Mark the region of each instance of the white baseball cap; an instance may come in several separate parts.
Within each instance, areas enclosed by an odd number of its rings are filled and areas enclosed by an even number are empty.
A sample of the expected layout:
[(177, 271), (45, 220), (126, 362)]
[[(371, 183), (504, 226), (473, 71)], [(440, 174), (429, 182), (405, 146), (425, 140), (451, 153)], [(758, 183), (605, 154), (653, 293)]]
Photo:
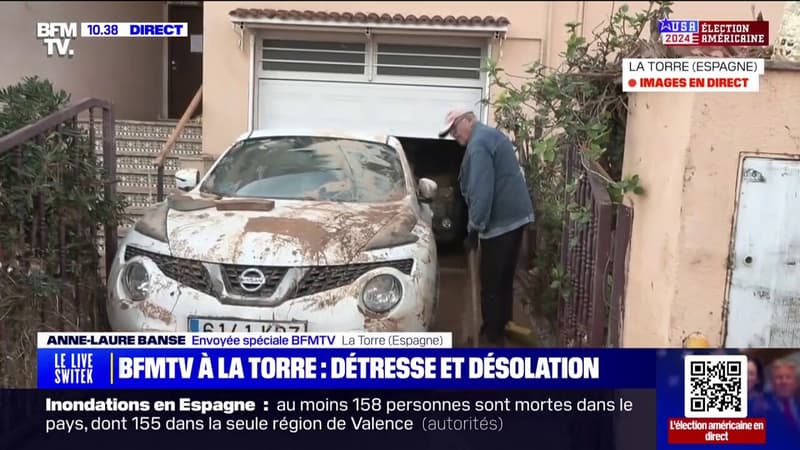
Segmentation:
[(471, 108), (461, 106), (463, 107), (457, 107), (452, 109), (446, 114), (443, 128), (440, 129), (439, 136), (440, 138), (444, 138), (450, 132), (452, 127), (456, 120), (465, 115), (469, 113), (475, 113)]

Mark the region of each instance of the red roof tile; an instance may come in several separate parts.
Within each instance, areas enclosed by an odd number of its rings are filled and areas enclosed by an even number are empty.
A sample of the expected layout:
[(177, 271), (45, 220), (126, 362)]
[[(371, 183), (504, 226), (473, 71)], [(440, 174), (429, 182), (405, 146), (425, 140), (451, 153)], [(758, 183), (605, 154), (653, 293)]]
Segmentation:
[(234, 18), (241, 19), (264, 19), (297, 20), (362, 23), (402, 24), (415, 25), (442, 25), (465, 26), (507, 26), (511, 22), (505, 17), (481, 16), (455, 16), (451, 15), (445, 16), (436, 15), (432, 16), (424, 15), (381, 14), (361, 12), (351, 13), (341, 13), (335, 12), (264, 9), (248, 9), (241, 8), (230, 11), (229, 15)]

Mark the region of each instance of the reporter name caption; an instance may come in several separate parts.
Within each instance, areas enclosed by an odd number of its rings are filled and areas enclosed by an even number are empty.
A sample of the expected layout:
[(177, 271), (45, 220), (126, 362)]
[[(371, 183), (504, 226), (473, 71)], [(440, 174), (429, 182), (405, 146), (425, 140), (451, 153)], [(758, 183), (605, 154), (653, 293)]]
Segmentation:
[[(272, 347), (243, 348), (245, 338), (274, 338), (265, 335), (239, 337), (228, 335), (219, 341), (206, 336), (202, 346), (187, 347), (196, 335), (186, 336), (187, 341), (136, 348), (121, 344), (102, 346), (88, 342), (84, 348), (74, 343), (76, 334), (72, 335), (72, 344), (66, 349), (56, 335), (45, 336), (41, 333), (38, 354), (38, 385), (39, 389), (123, 388), (137, 389), (156, 388), (231, 388), (236, 389), (259, 388), (428, 388), (447, 387), (484, 388), (535, 387), (589, 388), (646, 388), (654, 373), (653, 365), (643, 364), (631, 369), (624, 354), (602, 350), (582, 351), (511, 349), (384, 348)], [(357, 336), (331, 335), (327, 338), (353, 339), (352, 347), (359, 346)], [(303, 336), (286, 336), (290, 341)], [(393, 336), (383, 336), (390, 342)]]
[(503, 431), (505, 414), (592, 413), (630, 413), (635, 411), (635, 402), (621, 395), (611, 398), (597, 398), (590, 396), (578, 399), (561, 398), (556, 394), (535, 398), (469, 399), (441, 399), (385, 398), (369, 395), (309, 400), (288, 399), (266, 400), (219, 400), (197, 399), (189, 396), (166, 400), (128, 400), (111, 397), (77, 400), (45, 399), (45, 410), (48, 416), (43, 423), (45, 433), (64, 433), (102, 431), (270, 431), (293, 433), (312, 431), (427, 431)]

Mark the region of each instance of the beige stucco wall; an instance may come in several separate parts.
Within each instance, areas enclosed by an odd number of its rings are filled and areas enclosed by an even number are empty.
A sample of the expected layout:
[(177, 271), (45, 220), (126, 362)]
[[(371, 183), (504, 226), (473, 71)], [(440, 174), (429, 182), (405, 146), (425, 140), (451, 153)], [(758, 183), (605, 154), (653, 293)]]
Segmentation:
[(647, 193), (643, 196), (632, 196), (627, 199), (634, 206), (634, 221), (630, 251), (623, 338), (623, 346), (680, 346), (686, 336), (697, 331), (706, 336), (713, 347), (723, 344), (727, 271), (740, 161), (742, 153), (781, 154), (800, 154), (800, 71), (768, 71), (762, 76), (759, 93), (636, 93), (631, 95), (624, 165), (624, 174), (639, 174)]
[[(705, 333), (715, 345), (720, 343), (723, 326), (722, 312), (739, 148), (785, 149), (789, 141), (777, 132), (783, 125), (772, 121), (785, 117), (800, 117), (800, 102), (796, 101), (778, 113), (774, 105), (782, 105), (784, 89), (793, 89), (787, 73), (769, 72), (762, 80), (760, 94), (636, 94), (631, 100), (631, 123), (629, 127), (625, 163), (626, 173), (639, 173), (648, 192), (645, 197), (628, 199), (635, 205), (623, 341), (625, 346), (680, 345), (684, 337), (695, 330)], [(216, 156), (248, 127), (249, 37), (244, 38), (242, 49), (238, 48), (239, 37), (232, 28), (227, 12), (238, 7), (436, 15), (457, 14), (507, 16), (511, 22), (507, 38), (495, 55), (510, 73), (522, 75), (524, 66), (540, 57), (549, 66), (559, 65), (566, 38), (565, 22), (584, 22), (582, 32), (586, 37), (623, 2), (463, 2), (456, 5), (440, 2), (205, 2), (203, 151)], [(680, 2), (673, 4), (674, 19), (752, 20), (751, 4), (770, 22), (770, 38), (777, 38), (784, 2)], [(743, 132), (754, 123), (768, 125), (766, 136)], [(632, 12), (646, 9), (648, 2), (627, 2)]]
[[(249, 39), (245, 39), (242, 50), (238, 48), (239, 37), (232, 28), (228, 13), (235, 8), (266, 8), (333, 11), (342, 12), (367, 12), (400, 14), (507, 16), (511, 23), (506, 40), (496, 55), (500, 64), (511, 74), (522, 75), (527, 64), (540, 58), (548, 65), (557, 65), (560, 61), (559, 54), (565, 49), (566, 33), (565, 23), (575, 21), (584, 23), (583, 32), (587, 36), (600, 23), (607, 20), (612, 9), (620, 6), (623, 2), (459, 2), (456, 8), (451, 2), (204, 2), (204, 55), (203, 148), (206, 153), (219, 154), (240, 134), (248, 130)], [(694, 2), (680, 1), (673, 6), (673, 18), (698, 19), (751, 19), (750, 2)], [(754, 2), (770, 23), (771, 36), (777, 35), (784, 2)], [(648, 2), (628, 2), (632, 12), (647, 9)]]
[(55, 86), (71, 93), (74, 100), (86, 97), (97, 97), (111, 101), (116, 105), (118, 118), (149, 120), (157, 118), (162, 109), (163, 51), (162, 39), (127, 38), (79, 38), (70, 44), (76, 53), (71, 59), (46, 56), (46, 47), (36, 37), (36, 23), (41, 21), (76, 22), (120, 22), (141, 21), (160, 22), (164, 20), (164, 2), (21, 2), (0, 2), (0, 86), (4, 87), (19, 82), (22, 77), (35, 75), (51, 80)]

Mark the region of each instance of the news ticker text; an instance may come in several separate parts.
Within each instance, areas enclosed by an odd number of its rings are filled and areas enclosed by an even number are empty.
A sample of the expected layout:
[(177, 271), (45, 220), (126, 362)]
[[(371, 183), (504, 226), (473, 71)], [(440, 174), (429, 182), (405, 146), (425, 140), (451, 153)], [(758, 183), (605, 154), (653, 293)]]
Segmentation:
[[(47, 419), (44, 425), (46, 433), (61, 432), (67, 433), (97, 431), (158, 431), (162, 426), (165, 431), (222, 431), (277, 431), (293, 433), (311, 431), (503, 431), (503, 414), (620, 412), (631, 413), (634, 409), (633, 401), (620, 397), (615, 400), (600, 400), (585, 398), (577, 400), (548, 398), (544, 399), (456, 400), (439, 400), (385, 399), (375, 396), (333, 400), (295, 400), (289, 398), (275, 401), (231, 400), (196, 400), (186, 396), (177, 400), (139, 401), (123, 401), (113, 398), (74, 401), (46, 399), (46, 413), (95, 412), (126, 412), (128, 416), (112, 419), (99, 413), (91, 419), (61, 417)], [(302, 417), (305, 413), (332, 415), (326, 419)], [(195, 413), (204, 417), (189, 418), (178, 414)], [(246, 413), (247, 418), (225, 418)], [(429, 414), (445, 415), (440, 418), (428, 417)]]
[[(501, 434), (509, 428), (529, 427), (533, 420), (553, 419), (566, 421), (611, 419), (623, 424), (632, 417), (654, 419), (655, 405), (649, 393), (617, 391), (575, 392), (567, 391), (539, 392), (494, 394), (493, 398), (480, 398), (485, 394), (464, 392), (447, 395), (426, 394), (422, 396), (412, 394), (328, 393), (312, 395), (271, 394), (269, 398), (217, 395), (215, 399), (189, 392), (156, 399), (157, 395), (146, 394), (146, 399), (93, 396), (79, 400), (48, 397), (44, 399), (44, 415), (40, 431), (50, 436), (111, 432), (223, 432), (268, 432), (272, 435), (280, 434), (394, 432), (399, 433), (463, 432)], [(668, 442), (675, 444), (758, 444), (766, 441), (766, 426), (764, 418), (718, 419), (669, 418), (667, 426)]]
[(619, 429), (644, 448), (656, 439), (656, 402), (654, 390), (563, 389), (553, 390), (398, 389), (394, 390), (354, 389), (223, 390), (157, 389), (129, 390), (53, 390), (0, 391), (0, 418), (13, 416), (13, 420), (0, 420), (0, 448), (25, 448), (71, 450), (85, 450), (86, 446), (108, 445), (117, 450), (149, 448), (158, 441), (158, 448), (246, 448), (265, 445), (298, 449), (339, 448), (365, 449), (377, 446), (386, 450), (417, 448), (456, 448), (467, 450), (483, 448), (487, 445), (510, 445), (538, 434), (547, 437), (541, 443), (550, 450), (574, 449), (576, 434), (568, 429), (580, 429), (579, 439), (586, 442), (579, 449), (602, 440), (613, 443), (612, 429)]

